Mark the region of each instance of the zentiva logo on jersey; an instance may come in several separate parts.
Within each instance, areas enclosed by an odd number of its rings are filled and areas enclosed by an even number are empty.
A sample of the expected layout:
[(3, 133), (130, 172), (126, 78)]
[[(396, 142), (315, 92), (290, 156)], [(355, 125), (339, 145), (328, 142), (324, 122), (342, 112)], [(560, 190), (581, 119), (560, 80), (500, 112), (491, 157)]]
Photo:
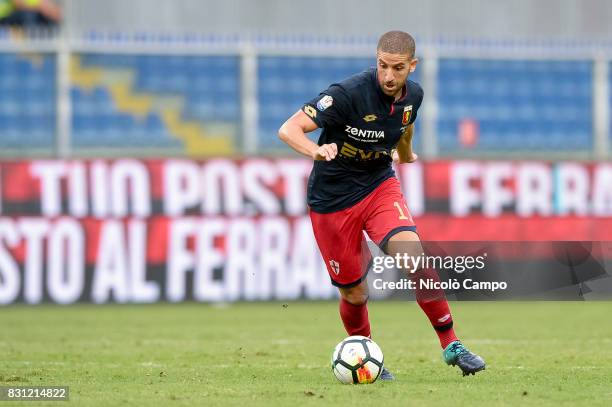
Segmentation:
[(368, 142), (372, 141), (376, 141), (379, 139), (384, 139), (386, 133), (382, 130), (366, 130), (353, 127), (349, 125), (345, 125), (345, 131), (350, 138), (360, 141)]
[(403, 125), (407, 125), (410, 121), (411, 116), (412, 112), (412, 105), (408, 105), (410, 106), (405, 106), (403, 111), (402, 122)]

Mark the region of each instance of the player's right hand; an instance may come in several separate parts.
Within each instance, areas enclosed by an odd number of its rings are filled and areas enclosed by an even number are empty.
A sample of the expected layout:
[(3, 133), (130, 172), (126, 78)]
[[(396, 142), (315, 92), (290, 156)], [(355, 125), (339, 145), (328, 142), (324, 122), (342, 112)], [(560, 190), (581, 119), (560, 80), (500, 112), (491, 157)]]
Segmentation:
[(323, 160), (330, 161), (335, 158), (338, 152), (336, 143), (332, 143), (330, 144), (324, 144), (318, 147), (313, 154), (313, 160)]

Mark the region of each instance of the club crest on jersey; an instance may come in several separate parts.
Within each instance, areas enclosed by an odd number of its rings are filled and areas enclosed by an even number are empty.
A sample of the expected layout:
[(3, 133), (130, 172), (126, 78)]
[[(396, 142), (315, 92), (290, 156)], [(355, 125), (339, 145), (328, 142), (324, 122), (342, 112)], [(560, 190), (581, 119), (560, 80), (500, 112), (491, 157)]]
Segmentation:
[(411, 105), (404, 107), (402, 119), (402, 123), (403, 125), (407, 125), (410, 121), (412, 110), (413, 106)]
[(374, 121), (378, 118), (377, 117), (375, 114), (369, 114), (365, 116), (364, 115), (363, 119), (365, 122), (369, 122)]
[(318, 110), (320, 111), (324, 111), (325, 110), (333, 104), (333, 97), (329, 95), (325, 95), (318, 101), (316, 105)]

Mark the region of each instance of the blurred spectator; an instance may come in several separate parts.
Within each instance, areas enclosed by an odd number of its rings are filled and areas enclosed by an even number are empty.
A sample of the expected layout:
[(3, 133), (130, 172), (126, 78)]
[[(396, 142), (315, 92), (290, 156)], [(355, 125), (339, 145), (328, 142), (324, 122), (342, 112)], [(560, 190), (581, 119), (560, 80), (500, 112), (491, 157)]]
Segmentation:
[(62, 14), (61, 8), (52, 0), (0, 0), (0, 25), (18, 26), (23, 28), (46, 27), (56, 26), (61, 22)]
[(479, 124), (476, 120), (469, 118), (463, 118), (459, 123), (459, 130), (458, 134), (460, 143), (463, 147), (470, 148), (474, 147), (478, 144), (479, 134)]

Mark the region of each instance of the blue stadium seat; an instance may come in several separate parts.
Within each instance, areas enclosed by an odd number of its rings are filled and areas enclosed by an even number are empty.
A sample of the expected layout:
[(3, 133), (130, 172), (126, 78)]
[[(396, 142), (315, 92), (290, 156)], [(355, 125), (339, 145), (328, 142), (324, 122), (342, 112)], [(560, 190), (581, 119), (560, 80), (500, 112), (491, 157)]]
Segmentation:
[[(83, 54), (80, 59), (85, 67), (100, 67), (104, 69), (126, 69), (134, 72), (135, 84), (134, 92), (159, 96), (182, 96), (186, 100), (184, 115), (186, 119), (199, 121), (203, 124), (214, 123), (233, 124), (237, 130), (240, 125), (240, 62), (238, 56), (182, 56), (140, 55), (132, 56)], [(134, 136), (130, 140), (145, 140), (147, 126), (161, 126), (159, 120), (148, 118), (143, 121), (137, 121), (126, 130)], [(112, 107), (111, 95), (104, 95), (104, 89), (97, 89), (95, 98), (98, 111), (103, 110), (109, 114), (117, 114)], [(169, 136), (166, 129), (162, 127), (156, 129), (154, 139), (156, 145), (177, 145), (181, 141)]]
[(76, 148), (85, 148), (160, 147), (181, 147), (183, 142), (171, 136), (158, 116), (152, 115), (140, 119), (128, 114), (120, 112), (115, 108), (112, 98), (105, 88), (95, 88), (91, 90), (84, 90), (77, 88), (73, 88), (71, 94), (74, 106), (72, 122), (73, 143)]
[(438, 100), (441, 107), (438, 119), (439, 146), (442, 153), (453, 153), (458, 147), (458, 123), (464, 118), (473, 118), (479, 121), (480, 135), (478, 145), (472, 148), (478, 151), (529, 150), (572, 149), (584, 151), (592, 147), (592, 64), (589, 60), (576, 62), (538, 60), (441, 59), (439, 66)]
[(0, 148), (20, 149), (27, 148), (50, 151), (54, 148), (55, 124), (55, 88), (56, 84), (55, 65), (55, 57), (50, 54), (32, 54), (0, 53), (0, 121), (2, 125), (0, 131)]

